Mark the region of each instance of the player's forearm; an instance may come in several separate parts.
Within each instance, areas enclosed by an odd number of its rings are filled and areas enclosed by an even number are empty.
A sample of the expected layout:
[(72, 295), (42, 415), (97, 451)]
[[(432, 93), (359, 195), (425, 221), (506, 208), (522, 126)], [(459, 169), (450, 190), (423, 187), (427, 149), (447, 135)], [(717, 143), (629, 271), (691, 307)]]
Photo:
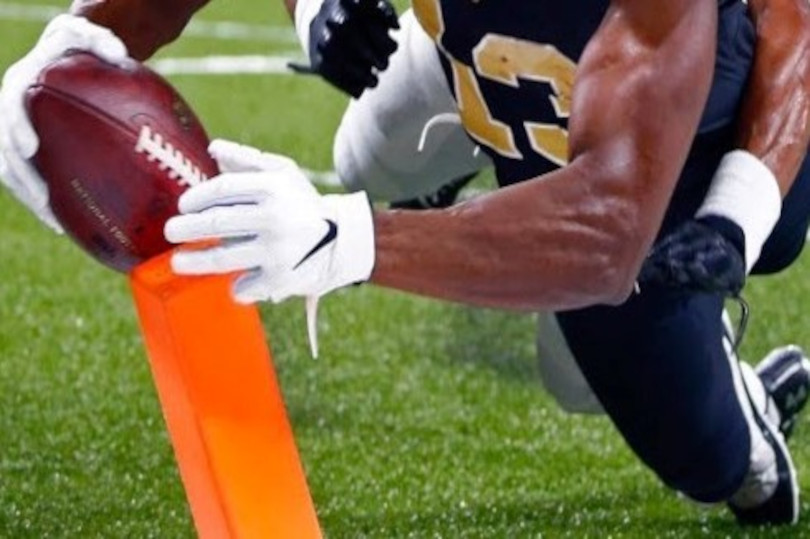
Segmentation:
[(742, 111), (739, 127), (739, 142), (741, 147), (759, 157), (775, 175), (783, 195), (788, 191), (807, 152), (810, 135), (810, 5), (804, 0), (751, 0), (749, 4), (757, 31), (757, 44), (754, 65)]
[(583, 160), (541, 178), (511, 186), (445, 210), (379, 212), (375, 217), (377, 256), (372, 283), (436, 298), (483, 306), (521, 310), (552, 310), (623, 301), (628, 292), (620, 278), (622, 260), (627, 260), (628, 236), (634, 235), (632, 209), (624, 205), (624, 195), (606, 188), (591, 192), (591, 180), (604, 180), (603, 185), (616, 183), (616, 177), (605, 169), (598, 170)]
[(193, 14), (205, 5), (210, 0), (75, 0), (71, 7), (71, 13), (84, 16), (95, 23), (109, 28), (124, 41), (131, 56), (139, 60), (144, 60), (150, 57), (161, 47), (176, 39), (185, 27)]
[(571, 164), (553, 173), (491, 194), (448, 210), (429, 212), (382, 212), (375, 218), (377, 257), (372, 282), (433, 297), (493, 307), (530, 310), (562, 310), (602, 303), (620, 303), (626, 299), (658, 229), (694, 136), (708, 92), (714, 61), (717, 5), (712, 2), (680, 3), (688, 11), (659, 36), (660, 26), (642, 26), (641, 32), (631, 33), (626, 26), (636, 24), (632, 17), (650, 21), (668, 9), (638, 1), (639, 10), (611, 12), (580, 63), (570, 117)]

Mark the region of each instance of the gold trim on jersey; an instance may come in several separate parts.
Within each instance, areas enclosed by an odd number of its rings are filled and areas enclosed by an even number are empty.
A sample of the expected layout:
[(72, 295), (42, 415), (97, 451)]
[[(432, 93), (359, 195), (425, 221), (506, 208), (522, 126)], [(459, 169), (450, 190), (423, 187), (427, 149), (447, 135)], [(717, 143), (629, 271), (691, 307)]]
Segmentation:
[[(557, 117), (563, 119), (569, 118), (576, 66), (574, 62), (553, 46), (493, 33), (486, 34), (472, 50), (474, 69), (455, 58), (443, 47), (442, 39), (446, 30), (440, 0), (413, 0), (413, 9), (418, 21), (450, 62), (456, 99), (464, 126), (473, 138), (503, 156), (512, 159), (524, 159), (516, 144), (512, 127), (494, 117), (481, 91), (477, 78), (482, 77), (518, 89), (522, 80), (547, 83), (551, 89), (549, 99)], [(555, 164), (562, 166), (568, 161), (568, 131), (555, 123), (542, 123), (526, 121), (523, 126), (533, 150)]]

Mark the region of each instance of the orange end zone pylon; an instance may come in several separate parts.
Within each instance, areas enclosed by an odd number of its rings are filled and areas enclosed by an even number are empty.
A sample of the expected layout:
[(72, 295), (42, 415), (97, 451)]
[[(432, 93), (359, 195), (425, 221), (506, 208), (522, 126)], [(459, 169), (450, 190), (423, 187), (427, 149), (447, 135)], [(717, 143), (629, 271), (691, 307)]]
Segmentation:
[(230, 294), (230, 279), (225, 277), (182, 278), (171, 273), (168, 254), (140, 265), (129, 278), (153, 375), (197, 531), (201, 538), (310, 539), (322, 536), (274, 371), (257, 308), (234, 304)]

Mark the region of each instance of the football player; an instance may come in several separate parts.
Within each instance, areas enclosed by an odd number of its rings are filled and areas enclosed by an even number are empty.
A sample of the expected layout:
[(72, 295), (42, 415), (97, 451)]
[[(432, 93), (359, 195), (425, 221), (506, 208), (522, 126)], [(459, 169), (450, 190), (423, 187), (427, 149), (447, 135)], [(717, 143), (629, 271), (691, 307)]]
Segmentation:
[[(446, 211), (371, 213), (364, 194), (319, 197), (290, 160), (224, 142), (211, 146), (226, 175), (184, 196), (180, 209), (188, 214), (169, 223), (166, 235), (178, 242), (210, 237), (236, 238), (224, 248), (175, 256), (174, 268), (183, 274), (249, 270), (234, 286), (240, 301), (321, 295), (344, 284), (367, 280), (409, 291), (470, 303), (524, 309), (567, 310), (554, 319), (555, 329), (575, 354), (589, 385), (635, 451), (670, 485), (701, 501), (728, 500), (741, 522), (793, 522), (798, 516), (796, 476), (775, 417), (749, 402), (748, 393), (765, 402), (762, 383), (754, 379), (745, 390), (736, 360), (722, 345), (722, 293), (683, 289), (723, 287), (740, 279), (703, 279), (705, 265), (683, 264), (682, 252), (703, 252), (690, 238), (712, 238), (724, 263), (708, 268), (736, 276), (733, 246), (748, 268), (766, 259), (765, 238), (781, 238), (773, 250), (790, 262), (785, 246), (801, 223), (778, 235), (779, 195), (789, 189), (808, 139), (801, 126), (807, 91), (793, 80), (778, 97), (797, 105), (797, 116), (769, 123), (774, 90), (766, 77), (753, 76), (749, 124), (752, 141), (741, 138), (748, 153), (735, 153), (730, 126), (751, 63), (753, 33), (736, 2), (716, 2), (679, 0), (665, 6), (646, 6), (643, 0), (612, 1), (562, 7), (546, 2), (516, 5), (415, 1), (417, 16), (434, 43), (424, 57), (402, 56), (412, 67), (406, 96), (421, 95), (420, 110), (392, 101), (375, 110), (399, 116), (399, 125), (376, 122), (389, 130), (370, 145), (370, 154), (385, 149), (380, 163), (353, 163), (337, 150), (360, 151), (362, 144), (335, 145), (337, 160), (349, 184), (370, 189), (390, 178), (388, 136), (406, 144), (396, 149), (411, 154), (423, 134), (422, 150), (401, 174), (401, 189), (416, 189), (406, 182), (416, 178), (432, 186), (494, 161), (503, 191)], [(94, 50), (116, 62), (127, 56), (105, 31), (84, 27), (73, 34), (46, 33), (42, 42)], [(757, 52), (757, 66), (769, 60), (801, 82), (807, 45), (802, 39), (785, 45), (774, 31), (766, 53)], [(672, 233), (681, 249), (656, 250), (648, 285), (627, 299), (652, 240)], [(21, 130), (15, 124), (0, 131), (11, 177), (36, 145), (2, 134)], [(777, 25), (766, 9), (758, 27), (779, 26), (783, 35), (806, 36), (807, 6), (800, 5)], [(184, 22), (172, 29), (154, 32), (157, 40), (123, 39), (136, 59), (150, 55), (156, 42), (172, 38)], [(406, 131), (422, 112), (430, 114), (429, 130)], [(152, 14), (192, 13), (165, 1)], [(47, 218), (47, 195), (41, 191), (32, 206)], [(35, 76), (48, 54), (41, 53), (27, 69)], [(459, 119), (485, 156), (455, 127)], [(86, 15), (112, 1), (83, 3)], [(124, 37), (128, 33), (99, 16), (95, 17)], [(30, 191), (30, 172), (16, 188)], [(788, 145), (773, 134), (795, 134)], [(717, 41), (717, 75), (710, 85)], [(701, 205), (715, 170), (711, 195)], [(765, 205), (751, 213), (752, 199)], [(321, 38), (303, 40), (312, 48)], [(701, 221), (691, 219), (699, 205)], [(638, 408), (653, 412), (639, 418)], [(803, 213), (793, 220), (807, 224)]]
[[(646, 259), (639, 277), (642, 295), (647, 287), (674, 287), (682, 292), (738, 293), (748, 271), (771, 274), (789, 265), (803, 247), (808, 215), (804, 208), (810, 182), (804, 180), (790, 190), (807, 147), (807, 55), (808, 17), (805, 3), (792, 0), (750, 1), (749, 21), (741, 3), (720, 1), (719, 39), (714, 80), (695, 141), (658, 237), (663, 239)], [(438, 58), (433, 41), (405, 14), (399, 49), (378, 88), (349, 105), (335, 142), (335, 163), (348, 186), (384, 199), (419, 196), (452, 177), (464, 177), (488, 164), (488, 159), (475, 151), (481, 131), (473, 113), (471, 138), (462, 137), (453, 96), (460, 101), (460, 119), (465, 120), (464, 99), (470, 102), (451, 60)], [(686, 293), (636, 311), (652, 319), (635, 327), (635, 316), (615, 322), (624, 330), (613, 335), (612, 309), (539, 315), (537, 343), (544, 383), (564, 409), (575, 412), (600, 412), (604, 408), (574, 359), (593, 364), (589, 377), (607, 396), (602, 399), (623, 401), (625, 394), (656, 392), (656, 376), (642, 374), (650, 369), (674, 366), (680, 356), (721, 336), (727, 356), (736, 363), (730, 324), (724, 330), (684, 331), (684, 324), (701, 324), (700, 319), (671, 308), (691, 295)], [(758, 379), (747, 364), (740, 364), (748, 392), (755, 395), (759, 412), (766, 409), (785, 438), (790, 434), (810, 387), (810, 365), (801, 350), (791, 346), (776, 349), (757, 366)], [(785, 522), (796, 518), (796, 500), (786, 495), (790, 465), (783, 467), (781, 494), (768, 496), (777, 479), (761, 470), (776, 463), (774, 454), (759, 450), (761, 440), (753, 428), (749, 471), (743, 487), (727, 499), (741, 522)], [(652, 436), (655, 430), (631, 425), (635, 412), (621, 404), (609, 412), (634, 448), (649, 443), (628, 438)], [(759, 181), (773, 190), (773, 169), (784, 193), (790, 191), (778, 220), (761, 207)], [(476, 74), (483, 95), (503, 84), (532, 85), (532, 76), (508, 78), (486, 69)], [(677, 344), (656, 368), (648, 359), (673, 343)], [(567, 96), (564, 85), (551, 79), (551, 99)], [(684, 384), (699, 372), (684, 364), (679, 375)], [(483, 39), (473, 53), (473, 60), (486, 62)], [(644, 334), (649, 325), (673, 324), (671, 329)], [(678, 413), (670, 403), (665, 414), (647, 420), (666, 422), (669, 413)], [(543, 128), (548, 132), (566, 125), (563, 118)], [(532, 137), (529, 121), (515, 138)], [(645, 395), (627, 398), (638, 406), (648, 402)], [(625, 363), (627, 370), (614, 377), (615, 362)], [(672, 453), (683, 453), (684, 443), (673, 443)], [(810, 173), (810, 165), (801, 165), (802, 179)], [(399, 89), (407, 82), (411, 91), (404, 95)], [(754, 34), (760, 39), (755, 52), (752, 48)], [(507, 158), (501, 168), (515, 169)], [(657, 458), (669, 458), (665, 446)], [(648, 449), (636, 449), (645, 461)], [(774, 229), (764, 223), (770, 218), (777, 223)], [(693, 366), (707, 357), (698, 353)], [(715, 171), (712, 186), (708, 186), (711, 169)], [(657, 464), (650, 464), (669, 483)], [(446, 72), (452, 87), (442, 84)], [(595, 327), (585, 329), (589, 316)], [(634, 360), (624, 359), (634, 353), (640, 356)], [(708, 189), (712, 195), (701, 203)]]
[[(406, 28), (399, 47), (413, 38), (423, 52), (396, 57), (377, 88), (352, 105), (336, 142), (337, 169), (357, 194), (319, 196), (290, 160), (221, 141), (211, 147), (225, 174), (184, 194), (179, 216), (167, 223), (167, 238), (178, 243), (209, 238), (227, 238), (225, 245), (173, 256), (174, 270), (188, 275), (246, 270), (233, 287), (239, 301), (320, 296), (344, 285), (364, 281), (442, 299), (499, 308), (554, 311), (551, 328), (583, 374), (586, 386), (636, 453), (669, 486), (700, 502), (727, 502), (741, 524), (797, 522), (799, 484), (784, 438), (795, 414), (769, 381), (773, 365), (790, 363), (806, 385), (806, 360), (797, 348), (780, 349), (761, 368), (761, 378), (744, 369), (724, 340), (723, 300), (738, 291), (747, 271), (772, 272), (784, 268), (799, 254), (807, 227), (810, 175), (803, 165), (808, 142), (810, 9), (803, 0), (753, 1), (753, 21), (745, 4), (732, 0), (551, 2), (415, 0), (414, 13), (429, 40)], [(373, 212), (362, 189), (390, 200), (423, 193), (448, 180), (473, 172), (491, 160), (502, 189), (445, 210)]]
[[(62, 230), (49, 208), (47, 188), (30, 163), (39, 143), (23, 105), (24, 93), (44, 67), (70, 49), (90, 51), (112, 63), (122, 65), (131, 60), (145, 60), (179, 35), (194, 13), (207, 4), (209, 0), (74, 0), (69, 13), (58, 16), (48, 25), (34, 48), (5, 72), (0, 93), (0, 179), (14, 195), (45, 223), (58, 232)], [(312, 64), (305, 70), (315, 73), (350, 95), (358, 98), (365, 88), (377, 85), (377, 74), (387, 67), (389, 57), (397, 45), (388, 33), (398, 25), (395, 11), (387, 0), (285, 0), (303, 47)]]

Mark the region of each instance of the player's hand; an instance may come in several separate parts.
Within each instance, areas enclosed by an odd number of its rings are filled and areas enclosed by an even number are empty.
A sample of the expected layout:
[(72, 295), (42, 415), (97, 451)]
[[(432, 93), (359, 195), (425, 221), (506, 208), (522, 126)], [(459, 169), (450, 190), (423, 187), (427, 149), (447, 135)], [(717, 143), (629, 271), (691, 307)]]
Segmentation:
[(744, 286), (746, 275), (746, 267), (743, 252), (744, 239), (742, 230), (733, 222), (722, 217), (710, 216), (686, 221), (654, 246), (649, 256), (645, 261), (638, 279), (640, 285), (653, 284), (700, 292), (718, 292), (733, 296), (738, 295)]
[[(378, 82), (378, 73), (387, 68), (390, 55), (398, 48), (389, 31), (399, 28), (396, 11), (388, 0), (323, 0), (319, 10), (303, 33), (299, 27), (299, 32), (306, 41), (305, 45), (311, 65), (307, 70), (318, 74), (332, 84), (355, 98), (359, 97), (365, 89), (375, 87)], [(296, 24), (307, 25), (308, 17), (302, 16), (300, 21), (297, 13)]]
[(61, 233), (61, 229), (48, 205), (48, 191), (44, 182), (31, 163), (31, 158), (36, 154), (39, 144), (39, 139), (28, 117), (24, 101), (26, 89), (35, 83), (39, 74), (45, 67), (71, 49), (89, 51), (114, 64), (122, 64), (128, 60), (126, 47), (111, 31), (91, 23), (83, 18), (65, 14), (57, 17), (48, 25), (38, 42), (29, 53), (9, 68), (3, 77), (0, 92), (0, 178), (13, 194), (47, 225)]
[(209, 149), (223, 172), (220, 176), (189, 189), (179, 200), (180, 215), (168, 220), (165, 229), (166, 238), (174, 244), (214, 239), (223, 241), (218, 245), (199, 250), (181, 249), (172, 256), (172, 268), (176, 273), (191, 275), (245, 272), (236, 279), (233, 290), (236, 300), (246, 304), (264, 299), (279, 302), (293, 296), (316, 298), (338, 288), (368, 279), (374, 266), (374, 238), (371, 207), (365, 194), (321, 196), (293, 161), (287, 157), (264, 153), (252, 148), (225, 141), (214, 141)]

